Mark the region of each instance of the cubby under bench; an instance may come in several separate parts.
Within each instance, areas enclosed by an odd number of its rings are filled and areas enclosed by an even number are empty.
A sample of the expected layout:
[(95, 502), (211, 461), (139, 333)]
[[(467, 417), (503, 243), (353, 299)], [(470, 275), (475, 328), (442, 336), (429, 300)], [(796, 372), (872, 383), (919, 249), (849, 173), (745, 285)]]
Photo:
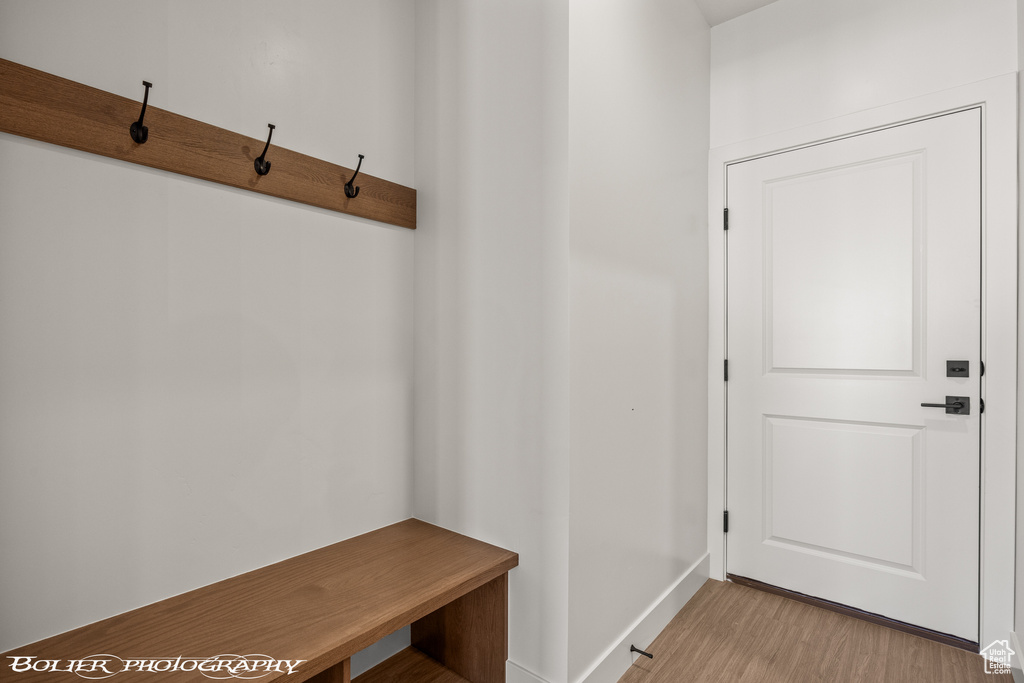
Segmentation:
[[(517, 554), (414, 519), (410, 519), (4, 653), (0, 669), (0, 679), (14, 683), (33, 683), (44, 680), (81, 681), (83, 676), (65, 672), (70, 663), (103, 653), (115, 656), (105, 669), (122, 668), (113, 681), (204, 681), (230, 677), (227, 670), (208, 672), (186, 668), (176, 658), (198, 660), (225, 655), (259, 654), (277, 660), (303, 660), (290, 674), (285, 666), (235, 677), (265, 683), (349, 683), (351, 655), (410, 623), (412, 646), (352, 680), (356, 683), (504, 683), (507, 654), (507, 572), (519, 564)], [(176, 660), (176, 671), (124, 669), (124, 660)], [(35, 664), (39, 670), (13, 671), (12, 662)], [(38, 663), (44, 660), (61, 662), (51, 667)]]

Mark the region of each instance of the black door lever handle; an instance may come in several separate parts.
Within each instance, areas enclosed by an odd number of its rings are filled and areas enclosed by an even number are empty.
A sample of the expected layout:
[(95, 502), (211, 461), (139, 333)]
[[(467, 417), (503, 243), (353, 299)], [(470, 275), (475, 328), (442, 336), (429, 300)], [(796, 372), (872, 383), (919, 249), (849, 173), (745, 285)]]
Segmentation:
[(928, 407), (945, 408), (947, 414), (970, 415), (970, 401), (969, 397), (951, 396), (946, 396), (946, 402), (942, 404), (934, 403), (922, 403), (921, 407)]

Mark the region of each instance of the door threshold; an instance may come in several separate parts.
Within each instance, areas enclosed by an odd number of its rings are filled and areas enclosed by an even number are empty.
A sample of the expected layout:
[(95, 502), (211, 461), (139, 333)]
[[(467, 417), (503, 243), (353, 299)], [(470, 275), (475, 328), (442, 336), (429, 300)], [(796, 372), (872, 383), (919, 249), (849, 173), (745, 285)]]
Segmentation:
[(729, 573), (726, 577), (728, 581), (741, 585), (773, 594), (881, 626), (974, 653), (980, 653), (979, 643), (907, 623), (831, 601), (822, 599)]

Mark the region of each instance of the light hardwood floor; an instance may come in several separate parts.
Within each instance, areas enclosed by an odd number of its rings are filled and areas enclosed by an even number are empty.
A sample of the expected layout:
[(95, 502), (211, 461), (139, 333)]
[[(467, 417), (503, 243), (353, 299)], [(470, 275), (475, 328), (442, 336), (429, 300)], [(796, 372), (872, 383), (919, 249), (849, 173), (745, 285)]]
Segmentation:
[(655, 659), (640, 656), (618, 683), (1012, 683), (1012, 676), (985, 674), (983, 658), (974, 654), (744, 586), (709, 580), (648, 648)]

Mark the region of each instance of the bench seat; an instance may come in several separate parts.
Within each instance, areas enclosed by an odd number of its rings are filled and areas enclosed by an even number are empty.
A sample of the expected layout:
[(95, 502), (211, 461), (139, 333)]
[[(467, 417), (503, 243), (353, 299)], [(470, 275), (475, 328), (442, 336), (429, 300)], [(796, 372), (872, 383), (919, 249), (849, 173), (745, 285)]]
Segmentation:
[[(355, 679), (359, 683), (380, 683), (384, 681), (503, 683), (507, 648), (507, 572), (518, 564), (517, 554), (415, 519), (410, 519), (4, 653), (0, 679), (14, 683), (82, 680), (74, 674), (31, 670), (15, 674), (10, 657), (29, 657), (67, 662), (106, 652), (121, 658), (206, 658), (224, 654), (245, 655), (258, 653), (278, 660), (305, 660), (290, 674), (285, 670), (248, 675), (262, 683), (280, 682), (349, 683), (349, 657), (389, 634), (411, 623), (413, 646)], [(114, 681), (208, 681), (212, 678), (197, 670), (163, 672), (123, 670)]]

